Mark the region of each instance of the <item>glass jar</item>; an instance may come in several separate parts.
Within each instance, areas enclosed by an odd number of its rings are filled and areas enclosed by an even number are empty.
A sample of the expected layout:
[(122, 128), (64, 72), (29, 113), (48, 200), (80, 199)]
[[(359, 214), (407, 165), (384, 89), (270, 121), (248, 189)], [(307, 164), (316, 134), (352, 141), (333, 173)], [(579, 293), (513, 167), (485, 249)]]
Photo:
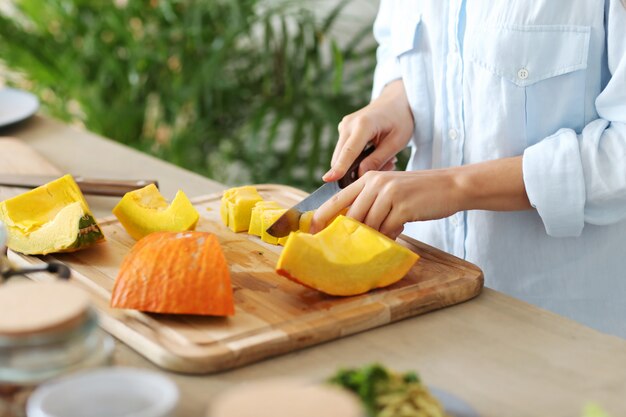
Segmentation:
[(100, 330), (97, 325), (97, 317), (94, 311), (90, 310), (83, 321), (74, 328), (39, 335), (35, 334), (26, 336), (0, 336), (0, 417), (23, 417), (27, 398), (37, 385), (55, 377), (68, 374), (75, 371), (108, 364), (113, 348), (113, 341), (111, 337)]
[(35, 283), (20, 277), (17, 282), (2, 283), (3, 279), (24, 272), (17, 270), (8, 262), (2, 249), (3, 243), (3, 228), (0, 222), (0, 288), (0, 417), (25, 417), (25, 402), (36, 386), (50, 379), (84, 369), (108, 364), (114, 346), (112, 337), (99, 329), (97, 315), (85, 293), (67, 283), (59, 282)]

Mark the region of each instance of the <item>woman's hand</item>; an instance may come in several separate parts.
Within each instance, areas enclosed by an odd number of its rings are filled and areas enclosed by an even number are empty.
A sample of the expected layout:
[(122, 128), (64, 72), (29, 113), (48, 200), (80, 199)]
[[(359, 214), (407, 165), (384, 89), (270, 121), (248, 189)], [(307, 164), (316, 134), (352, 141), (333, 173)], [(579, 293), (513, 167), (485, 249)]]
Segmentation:
[(316, 210), (311, 225), (311, 233), (322, 230), (343, 208), (349, 207), (348, 215), (395, 239), (401, 233), (406, 222), (438, 219), (447, 217), (459, 211), (475, 209), (503, 211), (525, 210), (531, 208), (524, 186), (522, 167), (522, 156), (518, 156), (452, 168), (403, 172), (367, 172), (355, 182), (338, 193)]
[(459, 190), (453, 170), (429, 170), (425, 171), (397, 172), (370, 171), (329, 200), (316, 211), (312, 221), (311, 230), (314, 233), (324, 228), (333, 217), (344, 208), (349, 207), (347, 215), (360, 221), (394, 239), (402, 232), (404, 224), (411, 221), (439, 219), (455, 213), (460, 210), (461, 202)]
[(397, 80), (387, 85), (383, 90), (380, 96), (362, 109), (354, 113), (344, 117), (338, 127), (339, 137), (331, 162), (331, 168), (323, 177), (324, 182), (335, 181), (343, 177), (352, 163), (371, 140), (376, 146), (376, 150), (360, 163), (359, 177), (372, 170), (393, 170), (396, 162), (395, 156), (400, 151), (405, 148), (412, 135), (414, 124), (402, 80)]

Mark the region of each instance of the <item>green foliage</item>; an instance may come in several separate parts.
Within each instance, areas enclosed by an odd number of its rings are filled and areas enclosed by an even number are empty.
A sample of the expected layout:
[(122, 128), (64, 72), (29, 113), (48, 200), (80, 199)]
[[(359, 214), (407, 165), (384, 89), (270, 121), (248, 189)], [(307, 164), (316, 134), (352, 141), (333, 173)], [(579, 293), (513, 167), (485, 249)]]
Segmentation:
[(16, 14), (0, 15), (0, 58), (13, 74), (22, 74), (18, 86), (32, 90), (40, 96), (47, 112), (64, 120), (82, 123), (91, 130), (231, 185), (249, 182), (282, 182), (310, 189), (315, 187), (328, 164), (336, 139), (336, 127), (341, 118), (367, 103), (375, 61), (370, 22), (363, 22), (363, 29), (341, 45), (331, 34), (336, 28), (347, 0), (341, 2), (322, 19), (295, 2), (278, 4), (270, 0), (46, 0), (15, 0)]

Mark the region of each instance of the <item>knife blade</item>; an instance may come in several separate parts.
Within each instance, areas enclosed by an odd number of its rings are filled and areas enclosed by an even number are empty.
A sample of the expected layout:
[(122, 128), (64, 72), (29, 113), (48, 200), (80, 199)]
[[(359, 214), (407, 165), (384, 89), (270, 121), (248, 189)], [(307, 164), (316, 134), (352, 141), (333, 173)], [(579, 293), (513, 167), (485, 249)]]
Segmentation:
[(311, 194), (289, 209), (281, 216), (266, 230), (268, 234), (278, 238), (287, 236), (291, 231), (299, 230), (299, 222), (300, 218), (304, 212), (314, 210), (318, 208), (325, 202), (342, 189), (354, 182), (358, 179), (358, 170), (361, 162), (374, 151), (375, 147), (369, 143), (352, 164), (343, 177), (337, 181), (325, 183)]
[[(158, 187), (158, 182), (155, 180), (145, 180), (147, 179), (133, 180), (99, 179), (87, 178), (80, 176), (73, 176), (74, 179), (83, 193), (92, 195), (109, 196), (122, 196), (128, 192), (142, 188), (150, 184), (154, 184)], [(35, 188), (57, 179), (62, 176), (9, 174), (0, 174), (0, 186), (5, 186), (23, 188)]]

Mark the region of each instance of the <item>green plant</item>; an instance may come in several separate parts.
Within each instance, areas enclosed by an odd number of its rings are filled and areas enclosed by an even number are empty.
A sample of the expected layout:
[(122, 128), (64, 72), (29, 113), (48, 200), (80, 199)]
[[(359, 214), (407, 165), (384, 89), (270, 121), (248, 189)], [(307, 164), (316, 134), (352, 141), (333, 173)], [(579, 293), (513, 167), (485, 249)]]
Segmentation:
[(343, 115), (350, 113), (367, 103), (375, 61), (370, 22), (366, 22), (350, 40), (340, 45), (332, 35), (347, 1), (342, 1), (323, 18), (319, 19), (296, 2), (288, 3), (265, 0), (153, 0), (149, 1), (131, 0), (13, 0), (15, 12), (0, 15), (0, 57), (10, 72), (4, 75), (13, 83), (36, 92), (41, 98), (47, 113), (64, 120), (82, 123), (86, 128), (231, 185), (249, 182), (282, 182), (310, 189), (316, 186), (329, 161), (336, 138), (336, 126)]

